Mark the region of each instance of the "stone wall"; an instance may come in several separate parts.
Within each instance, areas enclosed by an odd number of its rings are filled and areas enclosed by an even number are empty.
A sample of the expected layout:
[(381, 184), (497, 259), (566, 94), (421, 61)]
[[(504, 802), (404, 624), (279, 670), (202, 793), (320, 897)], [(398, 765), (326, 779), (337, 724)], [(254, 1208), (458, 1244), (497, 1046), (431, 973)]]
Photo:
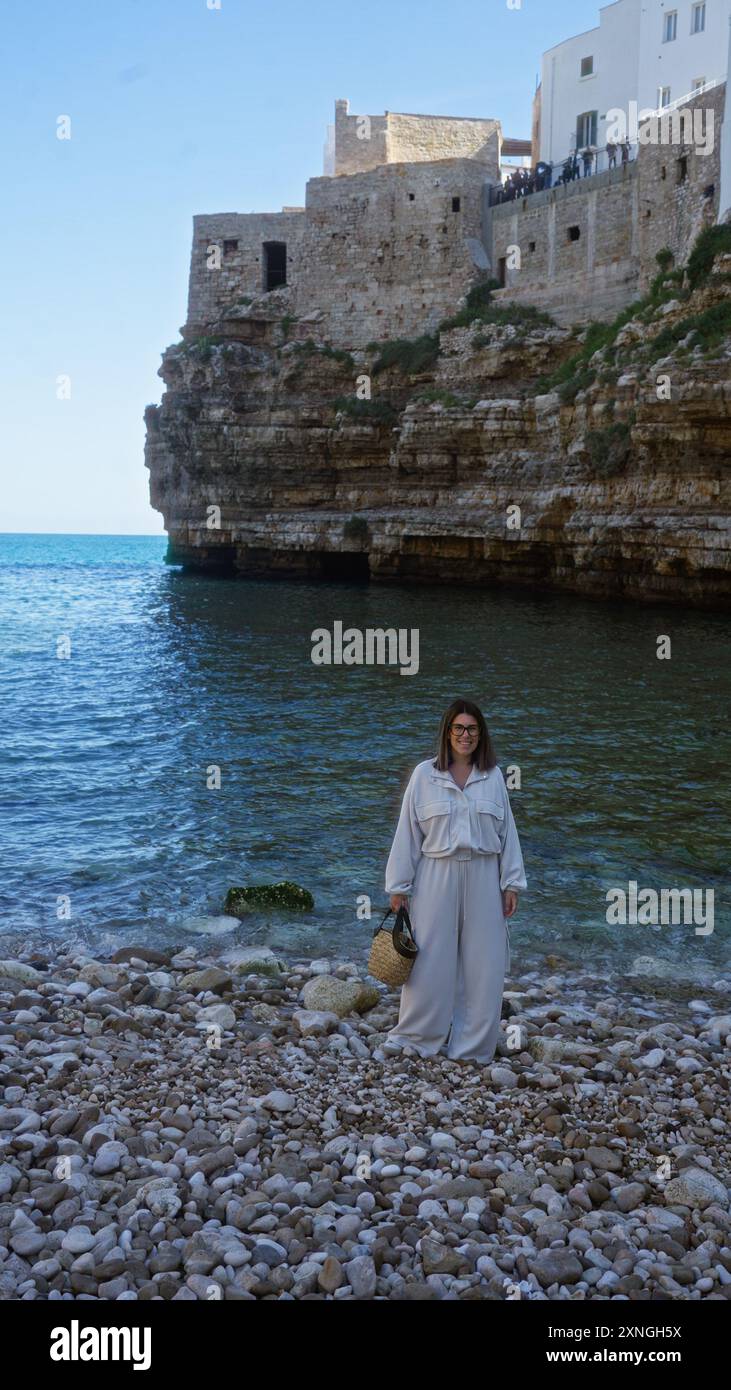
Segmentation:
[[(228, 308), (238, 299), (259, 297), (264, 289), (264, 243), (271, 241), (285, 242), (287, 248), (287, 283), (296, 283), (301, 271), (301, 252), (306, 222), (305, 211), (300, 211), (263, 214), (243, 214), (229, 213), (195, 216), (193, 220), (193, 242), (190, 265), (186, 337), (201, 334)], [(219, 246), (221, 253), (220, 269), (208, 268), (210, 246)]]
[(388, 162), (386, 139), (386, 115), (367, 117), (367, 126), (361, 116), (349, 113), (349, 101), (342, 99), (335, 102), (335, 175), (363, 172)]
[(499, 167), (501, 131), (499, 122), (491, 119), (451, 117), (386, 112), (383, 116), (365, 116), (350, 113), (348, 100), (337, 100), (335, 110), (335, 175), (368, 171), (386, 163), (431, 162), (451, 158), (474, 158), (485, 164), (496, 178)]
[(468, 284), (487, 263), (481, 239), (481, 197), (485, 174), (481, 164), (467, 159), (424, 163), (388, 165), (361, 175), (314, 179), (308, 183), (303, 272), (297, 284), (296, 314), (305, 314), (320, 309), (327, 315), (324, 331), (336, 345), (351, 347), (397, 337), (413, 337), (429, 331), (451, 313)]
[(493, 120), (387, 113), (387, 149), (390, 162), (428, 161), (449, 158), (468, 158), (477, 160), (487, 166), (486, 171), (496, 177), (499, 169), (501, 134), (499, 122)]
[(692, 141), (673, 144), (648, 144), (641, 149), (640, 159), (639, 216), (640, 290), (644, 292), (657, 270), (656, 253), (666, 247), (672, 250), (677, 263), (683, 262), (696, 238), (705, 226), (716, 221), (720, 204), (721, 129), (724, 115), (726, 84), (702, 94), (698, 101), (682, 108), (683, 113), (713, 113), (713, 150), (704, 156)]
[[(676, 115), (713, 114), (714, 149), (705, 157), (692, 142), (641, 144), (635, 163), (486, 210), (486, 191), (497, 178), (501, 130), (496, 122), (388, 113), (372, 120), (370, 141), (359, 140), (346, 102), (337, 102), (336, 117), (341, 165), (361, 161), (362, 171), (309, 180), (305, 208), (266, 214), (221, 214), (195, 217), (186, 337), (204, 335), (239, 300), (260, 298), (265, 288), (265, 242), (286, 243), (288, 293), (276, 312), (303, 317), (319, 313), (321, 333), (337, 346), (351, 348), (396, 337), (415, 337), (432, 330), (451, 313), (478, 273), (491, 267), (496, 276), (505, 259), (504, 288), (495, 297), (544, 307), (563, 325), (612, 318), (643, 291), (657, 272), (656, 253), (667, 246), (682, 263), (702, 226), (717, 219), (720, 195), (720, 145), (726, 84), (707, 92)], [(221, 268), (208, 268), (209, 247), (221, 247)], [(432, 149), (453, 149), (449, 156), (429, 160)], [(519, 265), (510, 267), (511, 247), (519, 251)], [(394, 163), (394, 152), (409, 156)]]
[[(263, 286), (263, 244), (267, 239), (287, 242), (287, 311), (298, 317), (321, 312), (320, 332), (338, 347), (358, 347), (372, 340), (420, 336), (453, 312), (459, 298), (487, 261), (482, 239), (482, 197), (486, 166), (473, 159), (450, 159), (430, 163), (390, 164), (359, 174), (309, 180), (304, 212), (269, 214), (224, 214), (195, 218), (186, 337), (196, 337), (214, 328), (217, 320), (241, 298), (260, 298)], [(221, 270), (210, 270), (207, 265), (208, 247), (213, 244), (222, 246)]]
[(519, 265), (505, 269), (505, 290), (496, 293), (496, 299), (516, 300), (549, 310), (561, 324), (581, 323), (591, 319), (611, 318), (636, 297), (639, 274), (638, 209), (638, 165), (629, 165), (504, 204), (491, 210), (492, 271), (499, 278), (500, 258), (517, 259), (510, 248), (519, 248)]
[(560, 324), (581, 324), (593, 319), (608, 320), (644, 292), (658, 271), (656, 252), (669, 247), (679, 265), (685, 260), (699, 232), (718, 217), (721, 131), (726, 89), (724, 83), (681, 108), (689, 117), (702, 112), (705, 123), (713, 113), (714, 149), (707, 155), (700, 154), (700, 143), (671, 140), (678, 130), (658, 128), (664, 143), (640, 144), (636, 162), (493, 208), (487, 213), (485, 234), (494, 274), (500, 279), (500, 259), (510, 260), (509, 247), (519, 248), (520, 264), (504, 271), (505, 287), (495, 298), (532, 304), (550, 311)]

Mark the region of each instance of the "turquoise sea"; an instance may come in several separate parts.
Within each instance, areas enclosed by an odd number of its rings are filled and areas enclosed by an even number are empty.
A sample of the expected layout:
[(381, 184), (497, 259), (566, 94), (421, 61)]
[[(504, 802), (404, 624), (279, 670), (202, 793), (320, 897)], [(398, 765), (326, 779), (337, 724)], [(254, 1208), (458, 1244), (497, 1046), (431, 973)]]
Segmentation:
[[(657, 955), (682, 967), (689, 979), (724, 972), (728, 963), (731, 661), (728, 620), (723, 614), (498, 590), (233, 580), (188, 575), (164, 564), (164, 537), (0, 535), (0, 650), (4, 745), (1, 930), (7, 938), (48, 944), (69, 936), (88, 946), (203, 941), (192, 919), (220, 915), (229, 885), (292, 879), (312, 890), (316, 910), (299, 917), (254, 912), (225, 939), (233, 943), (261, 942), (306, 955), (366, 955), (371, 926), (355, 916), (358, 896), (368, 894), (375, 913), (384, 903), (383, 874), (405, 780), (415, 762), (431, 754), (441, 709), (458, 694), (478, 701), (487, 716), (502, 768), (519, 767), (522, 787), (510, 792), (530, 884), (512, 928), (513, 970), (546, 950), (620, 973), (637, 954)], [(420, 672), (412, 678), (386, 666), (314, 666), (311, 632), (339, 621), (346, 627), (419, 629)], [(606, 892), (633, 881), (644, 887), (713, 889), (716, 925), (708, 937), (684, 923), (657, 927), (606, 924)], [(672, 659), (656, 658), (658, 636), (670, 636)], [(207, 786), (211, 768), (220, 767), (220, 788)]]

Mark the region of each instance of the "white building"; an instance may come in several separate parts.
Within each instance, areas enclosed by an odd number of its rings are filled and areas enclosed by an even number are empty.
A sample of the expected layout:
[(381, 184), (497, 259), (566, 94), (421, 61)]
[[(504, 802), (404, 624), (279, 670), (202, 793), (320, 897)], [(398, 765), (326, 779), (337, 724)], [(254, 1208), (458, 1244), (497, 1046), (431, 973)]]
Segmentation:
[[(639, 108), (652, 111), (676, 102), (702, 85), (725, 79), (728, 59), (731, 0), (616, 0), (600, 9), (598, 26), (555, 46), (543, 55), (540, 100), (540, 159), (559, 165), (573, 150), (593, 146), (603, 152), (606, 144), (607, 112), (619, 108), (628, 112), (630, 102), (636, 102)], [(598, 167), (607, 167), (605, 158)]]

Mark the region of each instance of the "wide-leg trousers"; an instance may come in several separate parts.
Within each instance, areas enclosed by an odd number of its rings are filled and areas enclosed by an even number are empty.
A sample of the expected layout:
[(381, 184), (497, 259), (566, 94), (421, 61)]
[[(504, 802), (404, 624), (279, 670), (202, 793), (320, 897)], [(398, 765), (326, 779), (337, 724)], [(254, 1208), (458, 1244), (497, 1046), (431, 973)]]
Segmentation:
[(472, 854), (471, 858), (421, 856), (410, 900), (410, 917), (419, 951), (410, 975), (402, 990), (398, 1022), (386, 1039), (401, 1046), (408, 1044), (423, 1056), (436, 1055), (445, 1043), (448, 1057), (486, 1063), (493, 1059), (498, 1037), (505, 974), (510, 968), (510, 930), (503, 911), (498, 855)]

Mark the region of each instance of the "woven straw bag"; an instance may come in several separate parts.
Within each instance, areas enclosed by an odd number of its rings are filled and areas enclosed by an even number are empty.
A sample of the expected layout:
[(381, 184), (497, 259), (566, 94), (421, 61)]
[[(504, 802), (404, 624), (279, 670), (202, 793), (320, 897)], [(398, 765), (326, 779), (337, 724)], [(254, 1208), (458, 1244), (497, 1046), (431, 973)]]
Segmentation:
[(418, 950), (414, 937), (407, 909), (401, 906), (396, 915), (395, 920), (390, 929), (384, 925), (394, 909), (389, 908), (374, 932), (369, 955), (368, 972), (375, 978), (394, 988), (403, 985), (410, 975)]

